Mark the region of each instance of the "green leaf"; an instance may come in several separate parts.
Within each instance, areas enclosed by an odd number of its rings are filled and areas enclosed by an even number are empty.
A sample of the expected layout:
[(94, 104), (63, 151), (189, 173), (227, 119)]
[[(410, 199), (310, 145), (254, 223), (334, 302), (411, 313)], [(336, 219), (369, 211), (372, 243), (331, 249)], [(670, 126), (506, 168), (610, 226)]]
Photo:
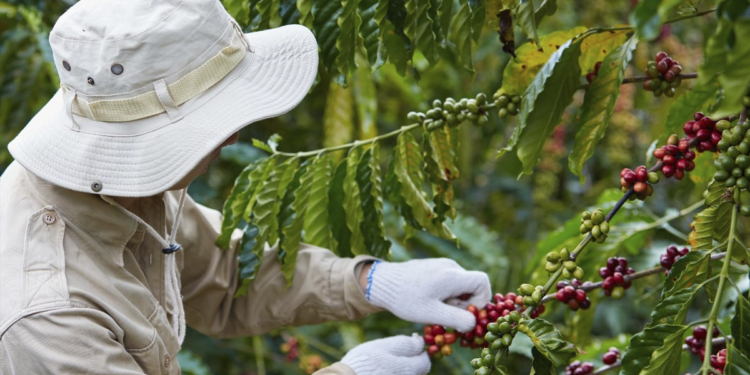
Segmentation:
[(434, 214), (432, 220), (435, 225), (441, 225), (445, 220), (446, 216), (456, 219), (456, 211), (452, 206), (454, 194), (450, 178), (458, 172), (451, 172), (451, 168), (447, 165), (448, 161), (447, 159), (452, 158), (452, 150), (444, 128), (430, 132), (428, 136), (423, 136), (423, 152), (425, 164), (425, 171), (432, 185), (434, 206), (433, 209)]
[(730, 325), (731, 329), (731, 333), (735, 340), (734, 344), (744, 355), (750, 355), (750, 303), (744, 295), (739, 295), (735, 307), (735, 312)]
[(719, 81), (723, 90), (724, 97), (719, 104), (719, 108), (714, 113), (713, 117), (723, 117), (737, 114), (743, 109), (742, 98), (748, 94), (750, 82), (750, 64), (746, 64), (750, 59), (750, 43), (745, 43), (750, 37), (750, 21), (746, 18), (738, 18), (733, 25), (734, 36), (735, 42), (732, 49), (727, 53), (727, 62), (719, 76)]
[(269, 177), (276, 167), (277, 159), (272, 157), (267, 159), (262, 168), (257, 172), (251, 174), (250, 178), (257, 182), (258, 186), (250, 188), (249, 197), (243, 216), (247, 221), (249, 219), (260, 191), (260, 186), (269, 179)]
[(236, 179), (234, 186), (229, 196), (226, 200), (223, 207), (223, 215), (221, 229), (221, 233), (216, 241), (216, 245), (223, 249), (228, 249), (230, 244), (231, 236), (234, 230), (240, 223), (249, 201), (255, 190), (260, 183), (258, 180), (262, 175), (264, 170), (265, 161), (261, 161), (252, 163), (245, 168)]
[(238, 270), (240, 281), (240, 285), (235, 293), (234, 297), (246, 296), (250, 285), (255, 276), (262, 259), (264, 249), (262, 245), (258, 246), (259, 238), (258, 240), (259, 229), (250, 220), (243, 230), (243, 236), (240, 243), (238, 258)]
[(388, 258), (391, 242), (385, 239), (385, 232), (383, 226), (383, 216), (382, 211), (383, 207), (380, 171), (380, 167), (378, 159), (379, 149), (376, 142), (372, 148), (368, 149), (363, 155), (357, 166), (356, 177), (357, 184), (359, 187), (359, 196), (361, 199), (361, 209), (363, 213), (363, 219), (360, 223), (360, 229), (364, 239), (365, 253), (380, 258)]
[(638, 41), (635, 34), (630, 40), (610, 53), (603, 61), (597, 76), (590, 84), (581, 107), (575, 137), (575, 142), (573, 150), (569, 157), (569, 168), (575, 175), (579, 176), (582, 185), (586, 178), (582, 173), (583, 165), (594, 153), (596, 146), (604, 136), (613, 112), (615, 104), (620, 94), (620, 86), (624, 78), (624, 74)]
[(658, 324), (684, 324), (685, 318), (691, 303), (699, 290), (700, 284), (695, 284), (687, 288), (677, 290), (659, 303), (651, 313), (652, 321), (651, 325)]
[(571, 40), (562, 45), (550, 58), (526, 91), (522, 100), (519, 122), (508, 147), (518, 145), (517, 155), (523, 166), (523, 174), (530, 174), (539, 160), (543, 145), (554, 129), (559, 123), (566, 106), (572, 102), (573, 96), (579, 87), (580, 69), (578, 62), (580, 54), (580, 42)]
[(674, 263), (665, 281), (662, 298), (665, 299), (681, 290), (688, 288), (693, 285), (702, 283), (707, 279), (710, 271), (710, 253), (704, 250), (693, 250)]
[(556, 367), (566, 365), (576, 355), (577, 351), (576, 347), (571, 343), (566, 341), (554, 325), (542, 319), (537, 318), (529, 322), (518, 326), (518, 331), (527, 335), (531, 340), (537, 350)]
[(433, 21), (429, 16), (428, 11), (431, 6), (430, 1), (420, 0), (407, 0), (405, 3), (407, 14), (405, 21), (404, 31), (406, 35), (412, 42), (412, 54), (417, 48), (421, 51), (430, 64), (435, 64), (438, 60), (436, 36), (433, 31)]
[(352, 94), (352, 90), (343, 87), (332, 81), (329, 85), (329, 90), (326, 99), (326, 104), (323, 119), (323, 128), (324, 136), (323, 143), (324, 147), (329, 147), (336, 146), (350, 142), (354, 137), (354, 106)]
[(534, 4), (533, 0), (521, 0), (516, 10), (516, 22), (521, 29), (527, 36), (530, 39), (536, 44), (537, 48), (543, 48), (538, 38), (536, 20), (534, 9)]
[(386, 29), (385, 23), (388, 7), (389, 0), (359, 0), (358, 10), (362, 20), (359, 33), (364, 45), (367, 55), (368, 61), (372, 69), (376, 69), (384, 64), (387, 58), (384, 40), (384, 36)]
[[(289, 245), (283, 246), (285, 240), (287, 227), (292, 225), (297, 213), (293, 205), (295, 201), (295, 192), (300, 188), (301, 178), (305, 173), (310, 162), (309, 158), (298, 168), (287, 168), (287, 172), (294, 171), (293, 176), (287, 186), (283, 191), (283, 197), (280, 197), (278, 220), (278, 227), (279, 249), (277, 252), (277, 258), (282, 266), (285, 262), (287, 251), (286, 250)], [(290, 232), (290, 233), (293, 237), (294, 233)]]
[(700, 249), (704, 250), (713, 248), (713, 241), (725, 242), (728, 236), (731, 214), (733, 204), (726, 202), (716, 206), (711, 206), (706, 208), (695, 216), (691, 226), (692, 230), (688, 237), (688, 241), (693, 249)]
[(455, 239), (455, 237), (444, 224), (436, 225), (432, 222), (433, 213), (429, 204), (425, 199), (422, 192), (421, 187), (423, 180), (419, 166), (422, 160), (420, 148), (413, 136), (407, 132), (399, 136), (397, 150), (394, 151), (397, 155), (394, 171), (400, 186), (400, 192), (405, 204), (409, 206), (415, 221), (422, 227), (426, 229), (431, 233), (439, 237), (447, 239)]
[(532, 353), (533, 361), (532, 363), (533, 375), (556, 375), (556, 371), (553, 365), (549, 359), (540, 353), (536, 347), (532, 347)]
[(346, 82), (346, 78), (355, 66), (355, 55), (357, 47), (359, 44), (359, 31), (362, 20), (357, 10), (359, 0), (341, 0), (342, 10), (338, 17), (337, 22), (340, 31), (336, 41), (336, 47), (339, 52), (336, 61), (337, 67), (344, 77), (344, 82)]
[(725, 196), (727, 192), (727, 188), (723, 182), (719, 182), (712, 180), (709, 184), (707, 190), (705, 200), (705, 206), (707, 207), (720, 205), (721, 203), (725, 202)]
[(680, 325), (663, 324), (649, 327), (631, 338), (629, 347), (622, 360), (622, 366), (621, 375), (677, 375), (680, 370), (683, 336), (688, 327)]
[(724, 375), (750, 375), (750, 359), (733, 345), (729, 344), (727, 351), (727, 361), (724, 370)]
[(350, 241), (350, 245), (352, 254), (356, 255), (367, 254), (363, 235), (359, 224), (364, 220), (364, 216), (359, 188), (356, 181), (357, 171), (357, 166), (363, 154), (361, 147), (356, 147), (351, 149), (347, 158), (347, 172), (343, 183), (344, 197), (344, 209), (346, 212), (346, 223), (351, 234)]
[(450, 181), (458, 178), (460, 174), (458, 167), (456, 164), (456, 158), (453, 146), (451, 143), (451, 139), (457, 137), (451, 137), (448, 126), (429, 132), (429, 142), (434, 153), (434, 157), (441, 172), (441, 178)]
[(438, 16), (439, 24), (443, 34), (443, 39), (440, 44), (445, 47), (447, 44), (447, 39), (449, 35), (449, 30), (453, 13), (453, 9), (454, 1), (448, 0), (441, 0), (438, 9)]
[(449, 41), (455, 44), (456, 48), (456, 53), (463, 68), (473, 73), (475, 72), (473, 67), (472, 56), (472, 28), (471, 21), (472, 15), (470, 6), (466, 0), (459, 0), (460, 8), (453, 18), (449, 30)]
[(377, 94), (374, 81), (370, 70), (360, 66), (354, 73), (352, 88), (355, 103), (356, 103), (357, 116), (359, 124), (359, 139), (370, 139), (378, 136), (377, 121)]
[[(410, 43), (406, 36), (398, 33), (392, 24), (386, 24), (387, 29), (383, 39), (388, 55), (388, 60), (394, 67), (396, 71), (400, 76), (405, 77), (408, 62), (412, 55), (409, 53)], [(391, 10), (394, 7), (389, 7), (389, 15)], [(391, 4), (395, 1), (391, 0)]]
[(710, 82), (704, 85), (698, 84), (689, 91), (677, 98), (669, 109), (664, 127), (665, 130), (660, 143), (664, 143), (669, 135), (674, 134), (683, 134), (683, 125), (688, 121), (692, 121), (694, 113), (702, 109), (706, 109), (710, 100), (716, 97), (716, 93), (719, 85), (715, 82)]
[(727, 61), (727, 47), (729, 38), (733, 31), (731, 21), (722, 17), (717, 20), (717, 26), (715, 32), (708, 40), (703, 54), (704, 60), (698, 71), (698, 82), (697, 86), (706, 86), (710, 83), (714, 82), (718, 75), (726, 65)]
[(345, 199), (344, 182), (347, 175), (347, 168), (348, 160), (344, 159), (339, 164), (335, 171), (334, 175), (330, 182), (328, 193), (328, 224), (332, 237), (335, 246), (331, 248), (339, 257), (353, 257), (351, 249), (351, 232), (347, 225), (347, 218), (344, 206)]
[(299, 12), (297, 8), (296, 0), (280, 0), (280, 8), (279, 12), (281, 20), (281, 26), (293, 24), (297, 24), (299, 20)]
[(314, 17), (312, 11), (314, 0), (297, 0), (297, 8), (299, 12), (299, 23), (309, 28), (309, 29), (313, 29), (313, 23)]
[(589, 35), (581, 42), (581, 55), (579, 59), (579, 63), (582, 71), (587, 72), (593, 71), (596, 63), (602, 61), (614, 50), (627, 42), (627, 34), (632, 31), (626, 30), (618, 30), (616, 31), (606, 32)]
[(385, 180), (385, 195), (394, 205), (397, 211), (405, 220), (404, 229), (405, 233), (409, 233), (408, 227), (420, 230), (423, 229), (414, 217), (410, 206), (406, 203), (401, 194), (401, 185), (396, 174), (397, 163), (400, 163), (398, 148), (390, 154), (388, 168)]
[(544, 0), (540, 6), (539, 6), (535, 12), (535, 21), (537, 28), (545, 16), (553, 16), (557, 10), (557, 0)]
[(666, 20), (672, 10), (682, 2), (679, 0), (641, 0), (631, 17), (631, 24), (635, 24), (636, 29), (638, 33), (645, 40), (651, 40), (660, 35), (662, 22)]
[(275, 152), (265, 143), (257, 139), (253, 138), (252, 141), (253, 146), (260, 149), (270, 153), (271, 153)]
[(482, 30), (483, 30), (486, 13), (485, 2), (484, 0), (473, 0), (468, 3), (472, 6), (471, 26), (472, 30), (472, 40), (476, 43), (478, 42), (481, 35)]
[(257, 3), (256, 8), (259, 13), (260, 19), (253, 31), (258, 31), (276, 27), (281, 23), (279, 14), (280, 4), (280, 0), (259, 0)]
[(231, 17), (238, 21), (241, 26), (245, 26), (249, 21), (249, 0), (223, 0), (222, 2), (227, 11)]
[(330, 230), (328, 224), (329, 213), (328, 209), (329, 199), (328, 195), (329, 181), (331, 178), (331, 165), (327, 154), (322, 154), (317, 157), (309, 168), (313, 174), (310, 188), (310, 192), (304, 225), (304, 239), (306, 243), (328, 249), (334, 249), (336, 245), (332, 242)]
[(336, 43), (340, 33), (340, 29), (338, 23), (338, 17), (343, 13), (343, 8), (340, 1), (330, 0), (312, 0), (312, 13), (313, 17), (312, 24), (312, 28), (316, 36), (320, 52), (321, 65), (325, 67), (332, 76), (336, 76), (338, 73), (336, 62), (339, 52)]
[[(283, 164), (279, 166), (279, 173), (281, 173), (277, 189), (278, 198), (272, 208), (274, 217), (277, 217), (281, 209), (282, 202), (288, 187), (295, 177), (300, 161), (301, 160), (296, 156), (289, 159)], [(279, 238), (279, 221), (274, 221), (271, 225), (271, 230), (268, 235), (267, 242), (270, 244), (275, 244)], [(281, 172), (281, 168), (283, 168), (283, 172)]]
[(291, 286), (295, 270), (297, 256), (298, 254), (308, 201), (311, 191), (312, 182), (316, 171), (308, 166), (311, 161), (307, 160), (299, 170), (301, 174), (298, 186), (294, 189), (290, 189), (287, 195), (294, 194), (293, 203), (291, 203), (291, 210), (294, 214), (284, 224), (280, 244), (280, 252), (286, 253), (282, 263), (281, 270), (287, 281), (287, 287)]

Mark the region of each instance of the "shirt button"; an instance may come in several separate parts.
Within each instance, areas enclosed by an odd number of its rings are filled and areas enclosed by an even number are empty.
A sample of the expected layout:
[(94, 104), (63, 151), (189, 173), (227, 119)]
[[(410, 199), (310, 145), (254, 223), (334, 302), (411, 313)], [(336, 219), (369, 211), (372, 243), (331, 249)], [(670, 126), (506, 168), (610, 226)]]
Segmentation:
[(171, 361), (171, 360), (168, 354), (164, 356), (164, 366), (166, 367), (170, 367)]
[(56, 218), (54, 214), (50, 212), (47, 212), (42, 215), (42, 220), (45, 224), (50, 225), (56, 222)]

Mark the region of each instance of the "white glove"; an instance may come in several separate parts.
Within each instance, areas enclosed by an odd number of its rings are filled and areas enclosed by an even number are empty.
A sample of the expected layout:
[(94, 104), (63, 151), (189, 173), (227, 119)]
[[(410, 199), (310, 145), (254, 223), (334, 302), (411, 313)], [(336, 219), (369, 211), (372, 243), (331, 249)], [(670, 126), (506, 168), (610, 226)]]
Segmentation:
[[(413, 260), (401, 263), (391, 263), (377, 260), (373, 265), (368, 276), (367, 298), (374, 306), (386, 309), (402, 319), (413, 322), (428, 324), (436, 324), (450, 327), (462, 332), (471, 331), (475, 326), (477, 318), (465, 308), (471, 303), (480, 308), (490, 301), (491, 290), (488, 276), (482, 272), (465, 270), (452, 260), (444, 258)], [(458, 298), (463, 295), (470, 295), (466, 301)]]
[(415, 333), (411, 337), (402, 335), (372, 341), (358, 345), (346, 354), (341, 361), (352, 369), (356, 375), (381, 375), (385, 374), (400, 375), (420, 375), (429, 373), (431, 365), (428, 355), (424, 350), (424, 343), (422, 338)]

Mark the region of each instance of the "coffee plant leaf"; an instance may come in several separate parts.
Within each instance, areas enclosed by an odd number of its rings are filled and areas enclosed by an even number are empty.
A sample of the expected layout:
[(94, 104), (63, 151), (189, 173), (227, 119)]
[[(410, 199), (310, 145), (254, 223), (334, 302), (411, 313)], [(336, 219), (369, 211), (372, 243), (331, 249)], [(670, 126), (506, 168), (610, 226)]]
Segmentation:
[(363, 155), (363, 150), (360, 146), (351, 149), (346, 159), (347, 163), (347, 172), (343, 183), (344, 195), (344, 209), (346, 213), (346, 223), (351, 234), (350, 239), (351, 252), (355, 255), (366, 254), (366, 250), (363, 236), (360, 225), (364, 218), (359, 187), (356, 180), (357, 172), (357, 167)]
[(662, 300), (684, 289), (696, 284), (700, 284), (707, 279), (710, 272), (710, 253), (705, 250), (695, 250), (695, 249), (679, 259), (675, 262), (666, 278), (662, 295)]
[(527, 335), (541, 355), (550, 361), (552, 365), (556, 367), (568, 364), (571, 359), (575, 357), (578, 351), (572, 343), (566, 341), (554, 325), (542, 319), (536, 318), (527, 323), (518, 325), (518, 331)]
[(537, 28), (540, 24), (544, 17), (550, 17), (554, 15), (557, 10), (557, 0), (544, 0), (535, 12), (535, 21)]
[(354, 70), (355, 64), (355, 55), (357, 48), (361, 43), (359, 32), (362, 21), (360, 14), (358, 12), (358, 0), (341, 0), (342, 10), (337, 19), (337, 23), (339, 27), (339, 34), (335, 43), (338, 54), (336, 58), (336, 65), (339, 72), (343, 73), (343, 80), (345, 87), (348, 75)]
[(361, 159), (358, 164), (356, 174), (357, 185), (359, 186), (359, 195), (361, 199), (361, 208), (363, 212), (363, 219), (360, 223), (360, 229), (364, 239), (365, 253), (383, 259), (388, 258), (391, 242), (386, 239), (384, 234), (383, 221), (382, 183), (380, 175), (379, 152), (379, 148), (376, 143), (373, 147), (364, 152)]
[(249, 19), (249, 12), (250, 12), (248, 0), (223, 0), (222, 3), (229, 14), (242, 25), (248, 24)]
[(716, 80), (704, 84), (698, 83), (691, 89), (684, 94), (677, 97), (669, 109), (664, 127), (665, 131), (660, 138), (659, 144), (664, 144), (671, 134), (683, 135), (683, 125), (687, 122), (693, 120), (694, 113), (702, 110), (706, 110), (710, 101), (715, 98), (719, 88)]
[(309, 28), (309, 29), (313, 29), (313, 21), (314, 17), (312, 11), (313, 4), (314, 0), (296, 0), (296, 3), (299, 14), (299, 24), (303, 25)]
[[(280, 237), (278, 254), (284, 254), (284, 256), (279, 258), (281, 265), (281, 270), (287, 282), (287, 287), (291, 286), (295, 270), (297, 257), (301, 240), (303, 227), (313, 179), (316, 171), (310, 167), (313, 160), (309, 159), (304, 162), (295, 175), (295, 189), (288, 189), (283, 202), (285, 208), (281, 211), (291, 211), (283, 222), (283, 226), (280, 232)], [(290, 194), (293, 198), (291, 203), (287, 206)]]
[(351, 249), (351, 232), (347, 224), (346, 212), (344, 208), (345, 200), (344, 181), (347, 175), (347, 168), (348, 160), (345, 159), (340, 162), (335, 171), (329, 184), (328, 197), (328, 224), (334, 246), (332, 249), (339, 257), (353, 257)]
[(648, 327), (631, 338), (629, 346), (622, 360), (622, 367), (620, 375), (677, 375), (680, 369), (680, 362), (682, 351), (683, 336), (688, 327), (680, 325), (666, 324), (662, 324)]
[(388, 5), (388, 0), (360, 0), (358, 6), (358, 11), (362, 20), (359, 32), (363, 42), (369, 64), (372, 69), (376, 69), (384, 64), (387, 58), (387, 53), (383, 39), (386, 28), (385, 24)]
[(460, 175), (458, 167), (456, 163), (456, 157), (454, 147), (451, 143), (452, 139), (458, 138), (451, 136), (449, 128), (444, 127), (433, 131), (429, 132), (429, 142), (434, 154), (430, 157), (433, 157), (442, 173), (441, 174), (441, 178), (449, 181), (459, 178)]
[(242, 231), (243, 235), (240, 242), (238, 252), (238, 269), (239, 277), (241, 281), (240, 285), (235, 293), (234, 297), (246, 296), (250, 285), (252, 281), (255, 277), (263, 256), (263, 247), (257, 246), (259, 240), (257, 237), (259, 233), (258, 227), (254, 225), (250, 217)]
[(745, 356), (750, 355), (750, 301), (743, 295), (738, 295), (733, 318), (732, 318), (730, 326), (732, 335), (735, 339), (734, 344), (738, 350), (742, 352)]
[(727, 192), (727, 189), (724, 183), (713, 180), (709, 184), (706, 192), (705, 203), (705, 207), (717, 206), (721, 204), (726, 201), (725, 196)]
[(280, 16), (279, 14), (280, 4), (279, 0), (258, 0), (255, 6), (259, 16), (259, 22), (254, 26), (253, 31), (265, 30), (271, 28), (280, 26)]
[(251, 184), (250, 189), (248, 189), (249, 197), (243, 216), (244, 220), (249, 220), (261, 189), (260, 188), (265, 181), (266, 182), (277, 166), (277, 158), (272, 157), (265, 160), (267, 161), (262, 166), (262, 171), (256, 172), (255, 174), (251, 174), (250, 178), (254, 178), (255, 183)]
[(731, 215), (731, 211), (733, 204), (726, 202), (719, 205), (707, 207), (695, 216), (694, 220), (691, 224), (691, 231), (688, 237), (688, 242), (694, 250), (699, 249), (705, 250), (713, 248), (713, 241), (717, 240), (724, 243), (728, 235)]
[(661, 25), (668, 17), (674, 8), (682, 2), (679, 0), (641, 0), (637, 6), (634, 12), (631, 16), (631, 24), (634, 24), (638, 33), (642, 36), (644, 40), (651, 40), (656, 38), (661, 31)]
[(552, 54), (559, 49), (559, 47), (579, 34), (587, 30), (585, 27), (577, 27), (570, 30), (556, 31), (544, 36), (540, 37), (540, 45), (544, 50), (538, 50), (537, 45), (530, 43), (525, 43), (515, 50), (516, 58), (510, 60), (503, 71), (503, 77), (501, 90), (506, 93), (513, 95), (519, 95), (523, 93), (535, 78), (537, 74), (547, 62)]
[(286, 235), (285, 231), (295, 237), (293, 229), (288, 229), (292, 224), (296, 217), (299, 216), (293, 205), (295, 201), (295, 191), (300, 188), (302, 175), (304, 175), (310, 162), (309, 158), (298, 168), (287, 168), (287, 171), (292, 170), (294, 173), (288, 185), (288, 189), (285, 189), (282, 197), (279, 197), (279, 202), (280, 209), (277, 217), (278, 223), (278, 229), (279, 247), (277, 253), (277, 258), (283, 267), (286, 257), (286, 250), (290, 244), (284, 245)]
[(739, 350), (732, 344), (729, 344), (727, 350), (727, 357), (726, 364), (724, 370), (724, 374), (729, 375), (750, 375), (750, 360), (743, 352)]
[(312, 12), (313, 16), (312, 29), (316, 37), (319, 48), (320, 59), (322, 64), (332, 76), (337, 76), (339, 73), (336, 62), (339, 52), (336, 43), (341, 32), (338, 23), (338, 19), (344, 10), (341, 1), (317, 0), (312, 0)]
[(674, 293), (663, 299), (654, 309), (651, 314), (652, 320), (652, 325), (657, 324), (684, 324), (688, 310), (696, 294), (699, 290), (700, 284), (694, 284), (687, 288), (678, 290)]
[(472, 38), (475, 43), (478, 42), (482, 31), (485, 25), (486, 9), (485, 4), (485, 0), (472, 0), (468, 2), (472, 8), (471, 26), (472, 28)]
[[(440, 41), (441, 46), (446, 47), (447, 45), (451, 20), (453, 15), (454, 1), (445, 0), (441, 0), (437, 8), (437, 23), (441, 30), (442, 38)], [(435, 9), (434, 5), (432, 8)]]
[(361, 67), (357, 68), (352, 77), (352, 83), (351, 87), (354, 99), (357, 116), (358, 134), (358, 139), (369, 139), (378, 136), (377, 122), (378, 110), (377, 97), (377, 93), (370, 69), (367, 68), (367, 63), (362, 62), (364, 58), (363, 54), (358, 54), (357, 60), (361, 62)]
[(581, 183), (585, 183), (585, 177), (582, 172), (584, 164), (594, 153), (596, 146), (604, 136), (616, 102), (620, 94), (620, 88), (629, 62), (632, 57), (632, 52), (638, 44), (637, 36), (633, 35), (625, 44), (618, 47), (607, 55), (604, 59), (596, 77), (590, 84), (587, 90), (577, 123), (573, 150), (569, 156), (569, 167), (572, 172), (579, 177)]
[(526, 35), (538, 48), (542, 48), (537, 33), (537, 29), (535, 12), (533, 0), (521, 0), (515, 12), (516, 18), (516, 22), (521, 29)]
[(328, 209), (329, 198), (328, 193), (329, 183), (331, 179), (331, 165), (330, 160), (327, 154), (322, 154), (317, 157), (309, 168), (313, 174), (310, 190), (310, 194), (307, 206), (303, 228), (304, 228), (304, 241), (309, 244), (329, 249), (334, 249), (335, 245), (332, 241), (328, 221), (329, 214)]
[[(449, 175), (451, 171), (441, 166), (439, 152), (433, 147), (444, 147), (449, 149), (448, 141), (447, 137), (440, 137), (440, 133), (433, 143), (433, 133), (428, 136), (423, 137), (423, 152), (425, 164), (425, 171), (433, 191), (433, 204), (434, 202), (432, 222), (436, 225), (441, 225), (445, 220), (447, 215), (455, 220), (456, 212), (452, 205), (454, 193)], [(442, 129), (431, 132), (435, 133), (441, 132), (443, 136), (448, 135)]]
[(727, 47), (730, 36), (733, 31), (731, 21), (725, 18), (717, 18), (717, 26), (713, 34), (708, 39), (704, 51), (704, 60), (698, 71), (698, 81), (697, 86), (704, 86), (716, 80), (718, 75), (726, 65), (727, 61)]
[(297, 7), (297, 0), (280, 0), (280, 8), (279, 13), (281, 21), (281, 26), (299, 23), (300, 16)]
[(714, 166), (715, 155), (709, 152), (705, 152), (697, 155), (698, 156), (694, 159), (695, 169), (688, 174), (690, 180), (698, 186), (704, 186), (713, 180), (713, 177), (716, 171), (715, 164)]
[(461, 66), (470, 72), (474, 73), (472, 57), (472, 12), (469, 4), (467, 0), (459, 0), (459, 9), (451, 21), (448, 40), (456, 46), (456, 54)]
[[(281, 208), (281, 204), (288, 187), (291, 183), (297, 171), (300, 162), (300, 158), (295, 156), (288, 159), (281, 165), (278, 168), (280, 175), (277, 188), (277, 192), (278, 196), (272, 207), (273, 216), (277, 218)], [(271, 228), (268, 234), (267, 242), (273, 244), (277, 242), (279, 233), (279, 222), (275, 220), (271, 223)]]
[(539, 159), (544, 144), (554, 129), (560, 122), (563, 113), (568, 104), (572, 102), (574, 93), (579, 89), (580, 67), (577, 62), (580, 55), (580, 41), (569, 40), (555, 51), (523, 95), (519, 117), (519, 122), (511, 140), (511, 145), (517, 144), (517, 155), (523, 166), (523, 174), (531, 174)]
[(223, 249), (228, 249), (230, 245), (231, 236), (236, 227), (239, 225), (251, 196), (259, 184), (258, 179), (262, 176), (266, 160), (252, 163), (245, 167), (236, 179), (233, 187), (223, 206), (222, 215), (221, 233), (216, 241), (216, 245)]
[(533, 375), (556, 375), (556, 371), (551, 361), (541, 353), (539, 351), (536, 347), (532, 347), (532, 355), (533, 359), (532, 363)]
[[(743, 105), (742, 98), (747, 95), (750, 82), (750, 64), (745, 63), (750, 59), (750, 43), (735, 42), (732, 48), (727, 54), (726, 64), (719, 76), (719, 81), (723, 90), (724, 98), (719, 102), (719, 107), (712, 116), (717, 118), (727, 116), (735, 115), (743, 109)], [(736, 41), (744, 41), (750, 39), (750, 20), (743, 18), (738, 18), (733, 25), (734, 37)]]
[[(597, 62), (602, 61), (613, 51), (627, 42), (637, 43), (637, 40), (631, 40), (626, 36), (633, 31), (627, 30), (618, 30), (593, 34), (586, 37), (581, 44), (581, 55), (579, 59), (579, 63), (581, 67), (582, 72), (592, 72)], [(614, 27), (623, 26), (627, 25), (617, 25)]]
[(430, 64), (435, 64), (439, 58), (437, 52), (437, 40), (433, 26), (434, 21), (429, 14), (429, 10), (432, 6), (431, 1), (407, 0), (405, 4), (407, 10), (407, 14), (405, 22), (404, 31), (407, 36), (412, 42), (412, 50), (419, 49)]
[(422, 230), (423, 228), (415, 219), (410, 206), (405, 201), (401, 193), (401, 185), (396, 174), (397, 163), (401, 162), (400, 161), (398, 148), (392, 152), (390, 156), (384, 184), (385, 195), (395, 207), (397, 211), (405, 220), (404, 229), (407, 234), (414, 229)]
[[(354, 119), (354, 101), (351, 89), (345, 88), (334, 82), (330, 82), (328, 92), (326, 96), (326, 102), (323, 117), (323, 147), (329, 147), (336, 146), (350, 142), (354, 137), (355, 128)], [(334, 155), (341, 157), (340, 153)]]
[(721, 243), (725, 242), (728, 238), (731, 224), (731, 218), (732, 210), (734, 207), (733, 203), (725, 202), (718, 206), (716, 213), (716, 221), (714, 227), (713, 235), (713, 239)]

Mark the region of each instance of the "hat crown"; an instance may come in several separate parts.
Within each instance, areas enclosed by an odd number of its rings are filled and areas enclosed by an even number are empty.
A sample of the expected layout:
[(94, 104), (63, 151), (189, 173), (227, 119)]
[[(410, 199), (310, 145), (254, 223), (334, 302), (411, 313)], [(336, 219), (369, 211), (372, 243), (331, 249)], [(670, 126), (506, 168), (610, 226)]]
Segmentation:
[(50, 42), (55, 62), (61, 82), (81, 95), (94, 97), (125, 98), (153, 89), (153, 82), (163, 79), (168, 84), (177, 80), (215, 55), (231, 42), (232, 34), (231, 18), (217, 0), (81, 0), (60, 17), (50, 34)]

